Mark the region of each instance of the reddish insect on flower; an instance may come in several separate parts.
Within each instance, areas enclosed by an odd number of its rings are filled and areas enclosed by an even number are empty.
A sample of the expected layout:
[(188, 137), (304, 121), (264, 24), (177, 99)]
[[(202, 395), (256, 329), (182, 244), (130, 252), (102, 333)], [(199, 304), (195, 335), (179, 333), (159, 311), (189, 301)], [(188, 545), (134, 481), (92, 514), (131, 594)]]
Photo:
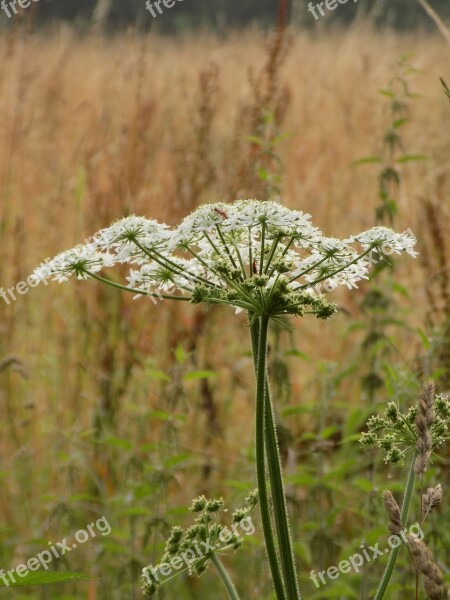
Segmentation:
[(228, 216), (226, 212), (216, 207), (214, 208), (215, 212), (216, 212), (224, 218), (228, 218)]

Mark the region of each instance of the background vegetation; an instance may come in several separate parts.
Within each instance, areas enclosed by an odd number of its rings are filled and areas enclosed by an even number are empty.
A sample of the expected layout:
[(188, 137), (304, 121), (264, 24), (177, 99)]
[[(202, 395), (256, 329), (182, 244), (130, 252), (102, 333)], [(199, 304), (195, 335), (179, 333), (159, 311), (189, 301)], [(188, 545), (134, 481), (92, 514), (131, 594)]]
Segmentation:
[[(0, 37), (0, 189), (1, 285), (6, 289), (27, 278), (37, 263), (83, 240), (118, 217), (136, 213), (175, 223), (201, 202), (281, 195), (287, 205), (312, 213), (316, 224), (330, 235), (345, 236), (380, 222), (394, 222), (397, 231), (410, 227), (419, 239), (420, 258), (383, 269), (371, 282), (335, 297), (341, 308), (337, 318), (327, 323), (297, 320), (290, 332), (275, 332), (270, 359), (297, 550), (307, 598), (369, 598), (383, 568), (383, 560), (368, 565), (360, 575), (346, 575), (317, 592), (305, 574), (327, 568), (357, 551), (361, 543), (385, 545), (388, 534), (382, 499), (383, 487), (399, 492), (405, 471), (380, 465), (379, 455), (360, 452), (357, 441), (368, 415), (394, 398), (405, 407), (415, 402), (420, 382), (433, 375), (441, 392), (450, 390), (450, 289), (448, 239), (450, 179), (449, 105), (440, 87), (439, 75), (448, 79), (449, 46), (430, 33), (397, 34), (360, 20), (343, 30), (262, 33), (250, 29), (222, 37), (206, 32), (174, 38), (121, 34), (109, 40), (92, 34), (82, 38), (63, 26), (44, 37), (16, 25)], [(81, 570), (95, 577), (92, 581), (17, 592), (3, 590), (4, 598), (100, 599), (139, 599), (139, 569), (158, 558), (169, 525), (190, 520), (186, 508), (196, 495), (222, 496), (236, 506), (253, 486), (253, 384), (246, 323), (228, 311), (137, 301), (93, 283), (64, 285), (40, 286), (9, 305), (0, 300), (0, 456), (0, 565), (9, 569), (105, 514), (113, 529), (110, 536), (92, 541), (51, 565), (54, 570)], [(257, 532), (228, 563), (244, 598), (268, 598), (268, 581)], [(175, 583), (160, 598), (220, 599), (222, 592), (209, 576)], [(447, 512), (433, 517), (429, 542), (447, 575), (450, 543)], [(402, 566), (388, 598), (410, 599), (415, 576), (404, 551)], [(448, 486), (449, 449), (430, 473), (430, 480)], [(208, 4), (185, 0), (191, 6), (206, 16)], [(57, 3), (49, 3), (44, 10), (58, 10)], [(249, 3), (238, 3), (243, 14)]]
[[(54, 0), (50, 2), (43, 0), (31, 5), (33, 16), (42, 24), (62, 19), (75, 23), (77, 27), (85, 29), (94, 21), (113, 30), (135, 24), (142, 29), (155, 28), (160, 31), (173, 33), (200, 27), (223, 32), (238, 27), (245, 27), (252, 24), (267, 27), (272, 25), (276, 17), (279, 4), (278, 0), (241, 0), (237, 2), (230, 2), (226, 0), (178, 0), (173, 8), (164, 10), (164, 18), (153, 19), (149, 11), (145, 8), (146, 0)], [(327, 23), (347, 24), (357, 19), (369, 20), (378, 27), (404, 29), (410, 29), (418, 26), (429, 27), (430, 23), (422, 8), (416, 0), (349, 0), (344, 10), (328, 11), (326, 19)], [(309, 0), (291, 0), (288, 9), (288, 17), (293, 24), (310, 27), (316, 22), (307, 8)], [(450, 17), (450, 7), (447, 0), (433, 0), (431, 4), (438, 13), (445, 18)], [(0, 16), (0, 23), (11, 24), (2, 12)]]

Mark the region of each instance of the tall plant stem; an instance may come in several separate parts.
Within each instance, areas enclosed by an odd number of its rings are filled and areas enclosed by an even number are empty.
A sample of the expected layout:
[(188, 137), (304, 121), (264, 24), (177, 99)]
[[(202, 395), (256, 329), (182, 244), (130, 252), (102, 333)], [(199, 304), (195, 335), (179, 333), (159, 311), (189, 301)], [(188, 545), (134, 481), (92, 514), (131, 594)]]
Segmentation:
[(211, 560), (219, 574), (226, 589), (230, 600), (240, 600), (237, 591), (226, 570), (222, 563), (216, 554), (213, 551), (210, 556)]
[(266, 406), (265, 427), (267, 459), (274, 511), (276, 528), (279, 544), (279, 552), (287, 591), (289, 600), (301, 600), (301, 596), (298, 583), (294, 552), (292, 542), (287, 504), (281, 464), (275, 418), (270, 392), (270, 388), (266, 378)]
[(265, 418), (266, 414), (265, 405), (267, 354), (267, 344), (269, 321), (268, 317), (261, 317), (258, 339), (253, 340), (254, 353), (256, 364), (256, 466), (260, 508), (263, 530), (267, 553), (277, 600), (288, 600), (285, 590), (280, 568), (272, 527), (266, 476), (265, 447)]
[[(301, 597), (298, 584), (296, 568), (289, 523), (289, 518), (284, 487), (275, 418), (271, 398), (266, 365), (265, 376), (265, 426), (265, 444), (275, 521), (278, 540), (278, 548), (284, 577), (284, 581), (289, 600), (300, 600)], [(259, 323), (255, 322), (251, 327), (253, 348), (256, 348), (261, 329)]]
[[(401, 547), (397, 547), (392, 550), (385, 570), (383, 576), (376, 593), (374, 600), (382, 600), (385, 594), (395, 567), (400, 548)], [(404, 526), (407, 518), (414, 488), (415, 479), (416, 477), (414, 469), (415, 459), (415, 455), (414, 455), (409, 472), (407, 481), (401, 510), (400, 519), (403, 526)]]

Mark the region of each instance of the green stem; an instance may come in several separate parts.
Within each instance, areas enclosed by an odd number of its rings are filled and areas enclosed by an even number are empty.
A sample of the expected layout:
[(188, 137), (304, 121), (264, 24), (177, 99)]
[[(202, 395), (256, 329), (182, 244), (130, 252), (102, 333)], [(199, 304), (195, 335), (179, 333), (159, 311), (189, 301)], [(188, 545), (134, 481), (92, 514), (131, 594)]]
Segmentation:
[(267, 346), (269, 318), (263, 315), (260, 319), (259, 330), (259, 340), (253, 339), (254, 351), (256, 358), (256, 381), (257, 385), (256, 396), (256, 456), (257, 476), (260, 508), (264, 537), (277, 600), (287, 600), (286, 596), (277, 553), (272, 527), (266, 476), (265, 453), (265, 420), (266, 414), (265, 410), (266, 386)]
[(96, 273), (86, 270), (85, 269), (85, 273), (94, 279), (115, 288), (123, 291), (127, 291), (132, 293), (146, 296), (156, 298), (160, 298), (174, 300), (185, 301), (190, 302), (191, 298), (184, 296), (178, 296), (159, 293), (147, 292), (141, 290), (128, 287), (117, 283), (113, 281), (98, 275)]
[[(372, 246), (348, 263), (331, 273), (328, 273), (317, 279), (308, 283), (301, 285), (295, 289), (305, 289), (316, 285), (326, 279), (330, 278), (346, 269), (359, 261), (372, 251), (376, 246)], [(297, 278), (301, 276), (312, 269), (308, 269), (305, 273), (300, 273), (302, 274), (297, 275)]]
[(275, 523), (279, 541), (279, 549), (286, 587), (289, 599), (301, 600), (301, 596), (298, 583), (296, 566), (289, 521), (289, 517), (284, 486), (275, 419), (270, 393), (270, 389), (267, 384), (266, 397), (266, 447), (275, 519)]
[[(300, 600), (301, 596), (298, 584), (296, 567), (289, 522), (289, 517), (283, 480), (280, 453), (276, 429), (276, 425), (266, 368), (265, 385), (265, 431), (266, 451), (271, 488), (275, 520), (279, 546), (279, 551), (284, 578), (289, 600)], [(259, 339), (259, 325), (257, 321), (252, 327), (252, 337)]]
[[(398, 547), (392, 550), (383, 576), (376, 593), (374, 600), (381, 600), (383, 599), (395, 567), (400, 548)], [(414, 456), (411, 464), (405, 489), (404, 497), (400, 517), (401, 523), (404, 525), (408, 516), (409, 509), (414, 488), (415, 478), (416, 477), (414, 469), (415, 459), (416, 457)]]
[(240, 600), (236, 589), (228, 574), (228, 573), (220, 560), (213, 551), (210, 557), (212, 562), (217, 570), (222, 581), (227, 591), (230, 600)]

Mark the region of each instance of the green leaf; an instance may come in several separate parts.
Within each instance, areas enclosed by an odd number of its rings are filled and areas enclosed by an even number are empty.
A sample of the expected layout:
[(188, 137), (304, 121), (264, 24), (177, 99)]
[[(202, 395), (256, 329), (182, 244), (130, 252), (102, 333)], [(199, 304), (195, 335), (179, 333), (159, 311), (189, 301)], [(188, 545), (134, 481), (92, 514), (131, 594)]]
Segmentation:
[(256, 136), (248, 136), (244, 139), (249, 142), (262, 146), (264, 144), (264, 140)]
[(165, 461), (164, 462), (164, 468), (169, 469), (189, 460), (192, 457), (188, 454), (180, 454), (182, 455), (177, 455), (170, 458)]
[(404, 297), (408, 299), (410, 298), (409, 292), (406, 286), (401, 285), (398, 283), (393, 283), (392, 288), (392, 290), (398, 293)]
[(104, 440), (104, 444), (125, 450), (130, 450), (133, 448), (133, 444), (130, 441), (122, 439), (112, 436), (110, 436)]
[(364, 164), (373, 163), (381, 163), (381, 157), (375, 156), (371, 156), (367, 157), (364, 157), (360, 159), (356, 160), (351, 163), (351, 166), (355, 166)]
[(158, 370), (149, 369), (146, 373), (149, 378), (159, 380), (170, 382), (172, 380), (171, 379), (167, 374), (162, 371)]
[(429, 160), (431, 156), (423, 155), (404, 155), (396, 160), (397, 163), (404, 163), (416, 161), (420, 161)]
[(354, 481), (354, 485), (364, 492), (369, 493), (373, 491), (374, 487), (373, 483), (369, 480), (364, 478), (359, 478)]
[(322, 430), (319, 434), (321, 439), (327, 439), (331, 437), (334, 433), (338, 431), (338, 427), (334, 425), (326, 428)]
[(14, 577), (14, 582), (7, 574), (4, 577), (9, 584), (7, 586), (3, 578), (0, 578), (0, 587), (11, 587), (26, 586), (50, 584), (58, 583), (68, 581), (92, 579), (93, 578), (83, 573), (37, 571), (35, 572), (27, 572), (24, 577), (19, 577), (15, 572)]
[(294, 349), (293, 349), (286, 351), (284, 354), (286, 357), (291, 356), (299, 358), (306, 361), (309, 361), (309, 358), (307, 354), (298, 350)]
[(380, 94), (393, 99), (395, 98), (395, 94), (390, 90), (386, 89), (380, 89), (379, 92)]
[(405, 118), (402, 118), (395, 120), (392, 124), (392, 126), (395, 128), (399, 128), (409, 120)]
[(340, 442), (341, 445), (354, 442), (359, 440), (361, 436), (361, 434), (359, 433), (353, 433), (355, 434), (350, 434), (344, 437)]
[(417, 330), (420, 337), (425, 350), (429, 350), (431, 346), (430, 342), (426, 334), (419, 328)]
[(186, 419), (185, 415), (177, 414), (172, 414), (165, 411), (149, 411), (146, 415), (150, 418), (156, 419), (161, 421), (178, 420), (182, 421)]
[(450, 100), (450, 89), (445, 81), (441, 76), (440, 79), (442, 85), (444, 89), (444, 91), (448, 99)]
[(216, 372), (208, 370), (201, 370), (197, 371), (193, 371), (188, 373), (183, 376), (183, 380), (186, 381), (190, 381), (194, 380), (205, 379), (216, 376)]
[(281, 411), (281, 415), (284, 417), (293, 416), (300, 414), (308, 414), (312, 412), (314, 408), (313, 405), (309, 404), (303, 404), (305, 405), (288, 407)]
[(180, 364), (184, 363), (188, 355), (185, 351), (181, 344), (179, 344), (176, 349), (175, 352), (175, 357), (178, 363)]
[(266, 181), (268, 180), (270, 175), (268, 171), (264, 167), (260, 167), (257, 172), (258, 176), (262, 181)]

